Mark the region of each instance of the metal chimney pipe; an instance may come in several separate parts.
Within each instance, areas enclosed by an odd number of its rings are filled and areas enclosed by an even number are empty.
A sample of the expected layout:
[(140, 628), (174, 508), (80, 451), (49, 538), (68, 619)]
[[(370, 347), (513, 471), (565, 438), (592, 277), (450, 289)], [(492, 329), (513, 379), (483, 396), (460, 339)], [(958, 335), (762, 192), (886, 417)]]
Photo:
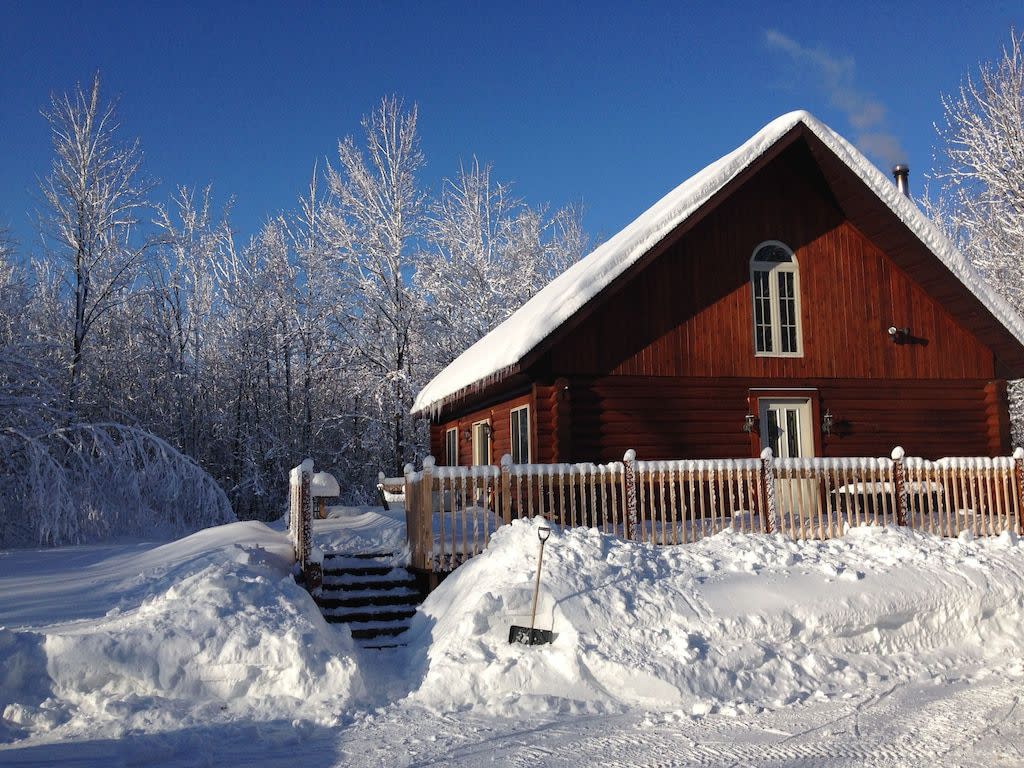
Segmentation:
[(909, 184), (909, 176), (910, 170), (908, 166), (904, 164), (897, 164), (892, 169), (892, 173), (897, 187), (899, 191), (909, 198), (910, 197)]

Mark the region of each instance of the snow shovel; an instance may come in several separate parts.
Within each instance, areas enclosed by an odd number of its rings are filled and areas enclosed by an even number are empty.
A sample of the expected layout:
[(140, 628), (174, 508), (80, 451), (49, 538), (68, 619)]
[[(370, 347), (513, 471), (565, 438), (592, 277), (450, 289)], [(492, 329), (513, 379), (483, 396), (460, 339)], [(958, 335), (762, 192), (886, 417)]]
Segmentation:
[(509, 643), (518, 643), (528, 645), (546, 644), (553, 642), (553, 631), (536, 629), (535, 624), (544, 547), (550, 533), (550, 527), (540, 527), (538, 531), (538, 536), (541, 543), (532, 606), (531, 624), (529, 628), (521, 626), (511, 625), (509, 635)]

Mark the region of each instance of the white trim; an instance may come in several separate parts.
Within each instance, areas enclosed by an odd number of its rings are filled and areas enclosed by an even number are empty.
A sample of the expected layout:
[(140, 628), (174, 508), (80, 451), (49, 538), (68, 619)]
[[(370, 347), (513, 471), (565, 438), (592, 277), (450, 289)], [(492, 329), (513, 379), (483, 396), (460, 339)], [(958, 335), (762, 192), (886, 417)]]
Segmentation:
[[(527, 464), (531, 464), (532, 446), (531, 433), (530, 406), (526, 404), (521, 406), (511, 409), (509, 415), (510, 439), (510, 451), (514, 463)], [(513, 415), (524, 410), (526, 411), (526, 454), (525, 461), (516, 461), (513, 451), (516, 443), (517, 435), (514, 428)]]
[[(800, 276), (799, 263), (793, 250), (786, 244), (777, 240), (767, 240), (760, 243), (754, 248), (750, 258), (750, 275), (752, 319), (752, 340), (756, 357), (803, 357), (802, 322), (802, 310), (800, 290)], [(782, 274), (793, 274), (793, 304), (796, 351), (782, 351), (781, 299), (779, 295), (778, 279), (773, 276)], [(755, 286), (755, 277), (758, 273), (767, 275), (771, 350), (757, 350), (757, 335), (758, 331)], [(756, 260), (757, 254), (766, 247), (777, 247), (786, 251), (791, 259), (787, 262), (764, 262)]]
[[(458, 466), (459, 443), (458, 430), (458, 426), (445, 429), (445, 460), (448, 466)], [(448, 447), (449, 449), (448, 436), (451, 432), (455, 434), (454, 444), (455, 448), (454, 457), (448, 455)]]
[(813, 387), (750, 387), (748, 391), (755, 392), (817, 392), (819, 388)]
[[(490, 429), (491, 425), (489, 419), (477, 421), (472, 423), (471, 428), (471, 436), (472, 452), (471, 461), (474, 466), (491, 464), (491, 442), (492, 444)], [(486, 460), (480, 464), (477, 464), (477, 427), (485, 425), (489, 428), (485, 434), (486, 452)]]

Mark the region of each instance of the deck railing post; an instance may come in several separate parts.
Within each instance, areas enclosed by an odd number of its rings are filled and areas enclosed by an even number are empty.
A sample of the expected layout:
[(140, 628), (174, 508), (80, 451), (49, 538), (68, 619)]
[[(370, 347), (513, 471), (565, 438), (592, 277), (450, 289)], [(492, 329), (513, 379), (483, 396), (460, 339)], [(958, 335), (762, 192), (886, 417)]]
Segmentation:
[(407, 539), (410, 551), (410, 563), (415, 569), (424, 567), (420, 536), (419, 531), (420, 523), (418, 511), (419, 504), (418, 493), (419, 488), (415, 480), (414, 464), (408, 463), (403, 467), (405, 508)]
[(311, 591), (320, 587), (322, 583), (322, 564), (312, 560), (312, 528), (313, 506), (311, 491), (311, 483), (313, 472), (313, 461), (306, 458), (299, 467), (298, 499), (294, 510), (297, 514), (293, 529), (295, 537), (293, 543), (298, 568), (306, 588)]
[(1015, 483), (1015, 491), (1017, 499), (1018, 519), (1018, 533), (1024, 536), (1024, 448), (1019, 447), (1014, 450), (1013, 456)]
[(630, 449), (625, 452), (623, 461), (624, 465), (626, 516), (625, 524), (626, 528), (625, 539), (640, 541), (637, 513), (637, 489), (636, 466), (636, 450)]
[[(424, 568), (434, 571), (433, 538), (433, 470), (435, 464), (434, 456), (424, 457), (421, 478), (419, 516), (420, 520), (419, 533), (424, 560)], [(443, 503), (440, 513), (444, 514)]]
[(896, 520), (898, 526), (903, 527), (907, 525), (909, 505), (909, 498), (906, 486), (906, 477), (905, 454), (903, 447), (898, 446), (893, 449), (891, 456), (893, 463), (893, 477), (896, 502)]
[(504, 454), (501, 459), (500, 464), (500, 500), (501, 512), (504, 524), (509, 525), (512, 520), (511, 475), (511, 468), (513, 461), (510, 454)]
[(765, 532), (770, 534), (776, 531), (776, 471), (773, 453), (770, 448), (765, 448), (761, 454), (761, 469), (760, 474), (763, 522)]

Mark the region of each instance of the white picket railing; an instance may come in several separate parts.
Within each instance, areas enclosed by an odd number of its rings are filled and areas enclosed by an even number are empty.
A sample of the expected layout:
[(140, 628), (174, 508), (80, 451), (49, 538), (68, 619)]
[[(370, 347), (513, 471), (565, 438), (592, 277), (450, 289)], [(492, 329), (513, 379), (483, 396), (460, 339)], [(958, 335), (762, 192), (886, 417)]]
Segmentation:
[(1024, 488), (1024, 452), (1019, 448), (1013, 457), (945, 459), (937, 462), (905, 457), (898, 447), (889, 458), (844, 458), (775, 459), (768, 450), (758, 459), (639, 461), (629, 450), (621, 463), (516, 465), (505, 455), (500, 466), (437, 467), (429, 456), (419, 472), (407, 464), (404, 478), (407, 525), (413, 568), (447, 572), (484, 549), (495, 529), (515, 518), (541, 515), (561, 526), (586, 526), (641, 542), (666, 545), (693, 542), (729, 527), (742, 532), (781, 532), (795, 538), (827, 538), (841, 535), (847, 526), (870, 524), (907, 526), (949, 537), (966, 530), (975, 535), (995, 535), (1006, 530), (1021, 531)]

